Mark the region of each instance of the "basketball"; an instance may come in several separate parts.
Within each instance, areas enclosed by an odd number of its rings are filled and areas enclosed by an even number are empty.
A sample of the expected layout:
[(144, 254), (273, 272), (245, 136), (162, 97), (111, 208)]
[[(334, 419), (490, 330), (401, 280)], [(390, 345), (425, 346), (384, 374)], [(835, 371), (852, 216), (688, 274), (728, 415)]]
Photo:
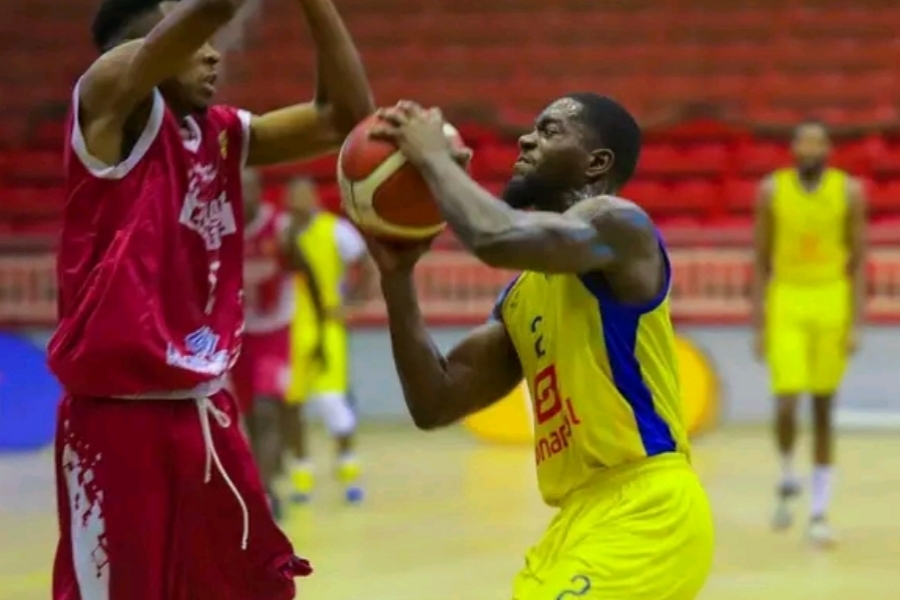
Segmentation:
[[(379, 237), (404, 240), (423, 240), (437, 235), (444, 227), (442, 216), (425, 180), (414, 166), (410, 164), (393, 143), (369, 138), (369, 130), (378, 120), (377, 115), (372, 115), (357, 125), (344, 142), (339, 155), (337, 173), (343, 209), (349, 218), (363, 231)], [(443, 131), (454, 147), (464, 148), (464, 143), (455, 127), (445, 122)]]

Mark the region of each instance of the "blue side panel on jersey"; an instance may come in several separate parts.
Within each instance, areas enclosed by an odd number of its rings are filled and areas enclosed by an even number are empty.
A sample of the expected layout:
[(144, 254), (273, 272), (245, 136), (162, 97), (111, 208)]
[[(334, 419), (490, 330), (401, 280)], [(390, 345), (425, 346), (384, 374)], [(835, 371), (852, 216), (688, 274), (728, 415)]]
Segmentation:
[(643, 306), (627, 306), (617, 301), (592, 278), (581, 276), (581, 281), (598, 301), (601, 314), (602, 332), (605, 342), (609, 364), (614, 384), (621, 395), (631, 407), (647, 456), (676, 451), (676, 443), (667, 422), (656, 412), (652, 394), (643, 379), (636, 351), (637, 334), (641, 317), (657, 307), (664, 301), (669, 289), (671, 270), (664, 248), (661, 244), (666, 264), (665, 280), (661, 293)]
[(503, 304), (511, 290), (521, 275), (520, 273), (510, 281), (504, 288), (499, 295), (489, 316), (488, 322), (495, 321), (502, 322), (502, 310)]

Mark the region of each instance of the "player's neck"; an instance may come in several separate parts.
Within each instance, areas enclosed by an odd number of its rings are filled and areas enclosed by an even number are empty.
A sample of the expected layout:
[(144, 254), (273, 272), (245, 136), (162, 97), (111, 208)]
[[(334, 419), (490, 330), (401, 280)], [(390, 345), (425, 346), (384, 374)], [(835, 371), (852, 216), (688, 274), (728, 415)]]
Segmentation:
[(563, 198), (560, 205), (563, 209), (559, 212), (564, 212), (582, 200), (608, 194), (613, 193), (613, 188), (607, 181), (599, 181), (597, 182), (589, 183), (580, 189), (566, 193)]
[(802, 187), (809, 189), (813, 189), (817, 187), (821, 181), (825, 170), (824, 167), (811, 169), (796, 168), (798, 178)]

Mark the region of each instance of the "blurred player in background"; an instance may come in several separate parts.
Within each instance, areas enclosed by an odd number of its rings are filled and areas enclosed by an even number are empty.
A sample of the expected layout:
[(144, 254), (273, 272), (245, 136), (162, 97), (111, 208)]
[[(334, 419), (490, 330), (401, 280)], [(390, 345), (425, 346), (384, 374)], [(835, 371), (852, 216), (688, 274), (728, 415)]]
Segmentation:
[(832, 402), (846, 369), (849, 356), (856, 351), (863, 314), (866, 222), (863, 189), (857, 179), (827, 165), (830, 148), (829, 134), (823, 123), (811, 120), (796, 126), (793, 139), (794, 167), (776, 171), (761, 183), (755, 218), (756, 272), (754, 298), (755, 351), (769, 366), (771, 384), (776, 403), (775, 436), (783, 465), (772, 526), (780, 530), (791, 526), (790, 501), (799, 494), (801, 488), (794, 470), (797, 401), (802, 394), (812, 397), (814, 436), (810, 537), (816, 544), (829, 545), (835, 538), (826, 520), (832, 488)]
[[(347, 501), (361, 501), (360, 466), (354, 453), (355, 413), (349, 402), (349, 347), (344, 313), (347, 306), (369, 297), (374, 281), (374, 269), (368, 255), (364, 241), (353, 225), (332, 213), (320, 209), (313, 181), (296, 178), (288, 187), (287, 206), (292, 222), (294, 244), (307, 259), (314, 277), (318, 282), (324, 307), (323, 344), (322, 362), (317, 362), (311, 352), (315, 339), (316, 324), (311, 321), (315, 313), (311, 310), (309, 278), (298, 276), (296, 286), (298, 299), (292, 331), (292, 359), (293, 379), (289, 393), (291, 414), (284, 421), (291, 451), (290, 477), (297, 501), (308, 501), (314, 487), (314, 474), (308, 451), (307, 404), (314, 404), (337, 444), (335, 474), (344, 488)], [(348, 288), (348, 272), (355, 275)]]
[(246, 226), (244, 234), (244, 291), (245, 327), (240, 357), (231, 372), (237, 396), (246, 420), (247, 430), (259, 469), (276, 518), (281, 518), (280, 503), (274, 487), (284, 449), (281, 432), (282, 407), (290, 378), (290, 326), (295, 313), (294, 272), (300, 273), (308, 283), (310, 302), (313, 318), (308, 319), (311, 330), (309, 334), (315, 345), (321, 341), (322, 303), (317, 283), (302, 252), (289, 240), (290, 218), (263, 201), (260, 177), (255, 170), (245, 170), (242, 177)]
[(535, 459), (540, 490), (547, 503), (559, 509), (544, 537), (529, 553), (514, 586), (514, 600), (589, 598), (600, 600), (692, 600), (705, 582), (712, 562), (713, 529), (708, 499), (689, 461), (689, 443), (682, 416), (673, 329), (669, 309), (671, 269), (662, 238), (648, 216), (632, 202), (614, 196), (635, 172), (641, 145), (640, 129), (628, 111), (609, 98), (580, 92), (556, 100), (539, 115), (534, 130), (519, 139), (521, 153), (501, 203), (469, 177), (450, 148), (439, 112), (404, 103), (381, 112), (387, 123), (372, 130), (374, 135), (394, 141), (424, 176), (450, 227), (469, 251), (489, 266), (523, 271), (498, 298), (492, 322), (473, 331), (445, 356), (430, 339), (416, 297), (412, 271), (428, 244), (394, 246), (370, 240), (388, 310), (393, 353), (410, 414), (421, 429), (446, 426), (505, 397), (525, 378), (535, 402)]
[(167, 600), (193, 598), (288, 600), (295, 596), (294, 577), (311, 572), (273, 520), (248, 444), (237, 426), (237, 407), (224, 382), (239, 353), (244, 316), (241, 302), (244, 224), (241, 184), (242, 167), (300, 160), (335, 150), (349, 131), (373, 110), (370, 91), (356, 49), (330, 0), (296, 0), (317, 49), (318, 77), (315, 100), (257, 116), (213, 102), (221, 57), (208, 40), (236, 16), (241, 0), (103, 0), (91, 25), (99, 56), (75, 84), (65, 140), (65, 205), (57, 265), (59, 323), (48, 349), (50, 365), (66, 391), (59, 408), (55, 460), (60, 537), (54, 566), (52, 594), (55, 600)]

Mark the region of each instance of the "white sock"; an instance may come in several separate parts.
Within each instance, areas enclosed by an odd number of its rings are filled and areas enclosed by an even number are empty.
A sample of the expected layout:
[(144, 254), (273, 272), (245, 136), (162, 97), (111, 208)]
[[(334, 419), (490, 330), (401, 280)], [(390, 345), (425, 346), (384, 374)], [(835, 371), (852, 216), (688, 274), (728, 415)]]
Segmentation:
[(784, 483), (794, 483), (796, 479), (795, 473), (793, 467), (793, 454), (783, 454), (781, 457), (782, 481)]
[(833, 473), (830, 465), (816, 465), (813, 471), (811, 495), (812, 496), (811, 513), (812, 518), (824, 517), (827, 511), (830, 502)]
[(337, 460), (339, 465), (343, 465), (348, 463), (352, 463), (356, 462), (356, 455), (351, 451), (345, 452), (339, 455)]

